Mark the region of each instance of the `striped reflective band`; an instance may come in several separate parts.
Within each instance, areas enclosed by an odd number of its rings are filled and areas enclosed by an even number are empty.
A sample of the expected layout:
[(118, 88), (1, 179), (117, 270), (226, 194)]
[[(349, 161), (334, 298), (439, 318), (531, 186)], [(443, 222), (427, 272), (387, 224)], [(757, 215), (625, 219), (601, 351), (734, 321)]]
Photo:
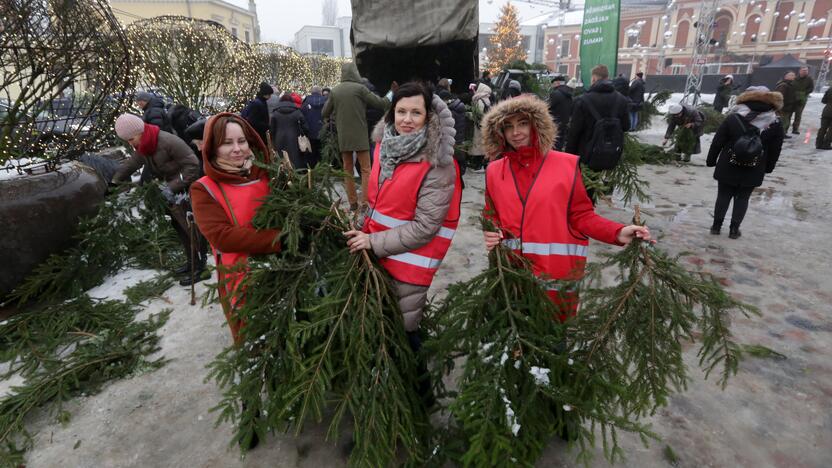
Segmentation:
[[(375, 221), (389, 228), (394, 228), (408, 223), (408, 220), (403, 220), (391, 217), (374, 210), (370, 217)], [(455, 234), (455, 230), (443, 226), (437, 233), (437, 236), (451, 240)]]
[(506, 239), (502, 240), (502, 244), (508, 248), (515, 250), (521, 249), (522, 244), (522, 252), (537, 255), (562, 255), (586, 257), (588, 249), (586, 245), (555, 243), (544, 243), (522, 242), (518, 239)]
[(573, 293), (577, 291), (578, 287), (578, 282), (560, 282), (549, 280), (540, 280), (541, 285), (548, 291), (560, 291), (566, 293)]
[(387, 256), (388, 258), (415, 266), (430, 269), (437, 269), (443, 262), (440, 260), (408, 252), (400, 254)]

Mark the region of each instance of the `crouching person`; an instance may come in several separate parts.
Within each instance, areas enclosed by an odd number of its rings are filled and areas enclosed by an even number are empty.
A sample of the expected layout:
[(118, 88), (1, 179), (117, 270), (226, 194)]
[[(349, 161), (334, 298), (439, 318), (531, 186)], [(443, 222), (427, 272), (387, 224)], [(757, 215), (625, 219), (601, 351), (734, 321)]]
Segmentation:
[[(144, 123), (140, 117), (130, 114), (123, 114), (116, 119), (115, 130), (118, 137), (128, 142), (135, 149), (134, 154), (119, 166), (112, 178), (112, 183), (119, 183), (128, 179), (137, 170), (143, 167), (149, 167), (153, 175), (165, 182), (162, 193), (167, 203), (166, 208), (184, 250), (188, 262), (174, 271), (181, 276), (180, 285), (189, 286), (192, 281), (199, 281), (205, 268), (207, 246), (203, 237), (199, 232), (192, 233), (186, 216), (191, 210), (188, 188), (199, 176), (200, 171), (198, 159), (189, 146), (180, 138), (172, 134), (161, 130), (157, 125)], [(195, 245), (191, 245), (193, 238)]]

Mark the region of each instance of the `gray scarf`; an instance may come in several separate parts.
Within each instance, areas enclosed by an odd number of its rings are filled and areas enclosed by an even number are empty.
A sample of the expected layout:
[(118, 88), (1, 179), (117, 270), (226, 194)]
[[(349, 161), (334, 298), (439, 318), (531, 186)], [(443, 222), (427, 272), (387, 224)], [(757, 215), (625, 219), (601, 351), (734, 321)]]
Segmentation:
[(409, 159), (415, 155), (424, 147), (427, 142), (427, 125), (423, 126), (419, 131), (413, 133), (401, 135), (396, 132), (393, 125), (389, 124), (385, 126), (380, 151), (380, 178), (379, 182), (382, 182), (391, 176), (398, 164)]

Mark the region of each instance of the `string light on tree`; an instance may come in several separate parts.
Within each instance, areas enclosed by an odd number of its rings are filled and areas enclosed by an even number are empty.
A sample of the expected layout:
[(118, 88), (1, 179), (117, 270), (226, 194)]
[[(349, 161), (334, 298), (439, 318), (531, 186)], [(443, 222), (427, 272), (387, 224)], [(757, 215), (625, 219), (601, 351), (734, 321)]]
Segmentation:
[(526, 60), (527, 56), (527, 52), (522, 46), (522, 37), (520, 34), (520, 25), (517, 10), (511, 3), (508, 3), (501, 8), (501, 13), (497, 23), (494, 27), (494, 33), (490, 39), (492, 48), (486, 68), (493, 73), (498, 73), (506, 64), (519, 60)]

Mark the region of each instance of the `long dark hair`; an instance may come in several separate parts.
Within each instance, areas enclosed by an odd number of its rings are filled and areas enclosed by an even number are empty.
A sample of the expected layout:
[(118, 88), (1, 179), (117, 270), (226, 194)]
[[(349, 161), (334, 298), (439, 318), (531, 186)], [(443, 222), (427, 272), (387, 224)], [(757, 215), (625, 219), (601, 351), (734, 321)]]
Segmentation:
[(410, 81), (400, 86), (396, 92), (394, 92), (390, 109), (385, 115), (384, 120), (386, 124), (393, 125), (395, 121), (395, 110), (397, 102), (403, 98), (417, 96), (421, 95), (423, 97), (426, 113), (426, 125), (429, 120), (430, 116), (432, 98), (432, 94), (425, 86), (418, 82), (414, 81)]

